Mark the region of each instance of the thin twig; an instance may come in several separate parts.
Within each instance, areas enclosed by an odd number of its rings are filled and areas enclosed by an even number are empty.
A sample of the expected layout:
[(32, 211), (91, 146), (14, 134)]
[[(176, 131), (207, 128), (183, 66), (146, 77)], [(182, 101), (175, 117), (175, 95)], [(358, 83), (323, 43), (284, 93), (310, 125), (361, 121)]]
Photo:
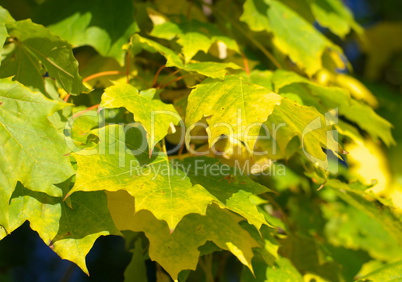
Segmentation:
[(170, 81), (165, 84), (158, 87), (159, 88), (165, 88), (171, 84), (176, 82), (184, 78), (185, 77), (191, 75), (189, 74), (185, 75), (183, 75), (176, 78)]
[(66, 102), (67, 102), (71, 95), (72, 94), (68, 94), (64, 97), (63, 101)]
[[(96, 78), (104, 76), (113, 75), (123, 74), (122, 72), (118, 71), (104, 71), (106, 72), (101, 72), (93, 74), (83, 79), (83, 82), (86, 82)], [(67, 94), (62, 101), (67, 102), (71, 95), (72, 94)]]
[(126, 67), (126, 82), (129, 83), (130, 79), (130, 65), (131, 59), (130, 54), (127, 50), (125, 59)]
[(181, 157), (183, 152), (184, 146), (184, 142), (180, 147), (178, 152), (178, 156), (181, 160)]
[(243, 52), (241, 52), (241, 53), (243, 60), (245, 71), (247, 75), (250, 75), (250, 71), (248, 59), (247, 58)]
[(169, 78), (173, 76), (182, 70), (178, 69), (177, 70), (171, 73), (164, 78), (163, 78), (159, 84), (161, 84), (167, 80)]
[(161, 71), (165, 68), (166, 68), (166, 65), (162, 65), (157, 71), (155, 74), (152, 84), (152, 87), (155, 87), (157, 82), (157, 80)]
[(105, 72), (101, 72), (93, 74), (83, 79), (84, 82), (87, 82), (93, 79), (104, 76), (112, 75), (125, 74), (119, 71), (103, 71)]

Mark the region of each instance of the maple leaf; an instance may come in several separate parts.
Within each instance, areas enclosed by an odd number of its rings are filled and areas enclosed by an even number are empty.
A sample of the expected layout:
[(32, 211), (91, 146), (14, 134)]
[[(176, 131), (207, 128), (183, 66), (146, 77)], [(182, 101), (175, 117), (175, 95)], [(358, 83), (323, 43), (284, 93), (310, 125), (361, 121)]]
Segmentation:
[[(135, 20), (134, 22), (134, 7), (132, 1), (128, 0), (119, 1), (118, 5), (112, 1), (102, 0), (88, 0), (84, 2), (77, 0), (53, 0), (44, 2), (33, 20), (44, 25), (53, 33), (66, 40), (75, 46), (83, 46), (88, 45), (94, 47), (101, 55), (115, 58), (122, 66), (124, 62), (125, 52), (122, 47), (128, 42), (133, 33), (140, 31)], [(78, 28), (81, 32), (76, 32)], [(62, 5), (63, 9), (59, 9)], [(65, 28), (67, 26), (72, 28)]]
[(45, 244), (49, 245), (61, 258), (70, 260), (78, 265), (85, 273), (89, 275), (85, 260), (87, 255), (98, 237), (112, 234), (119, 235), (120, 233), (115, 227), (107, 207), (106, 198), (103, 192), (83, 193), (84, 192), (76, 193), (69, 198), (70, 202), (70, 206), (59, 197), (51, 197), (43, 193), (30, 191), (20, 184), (18, 184), (9, 204), (9, 218), (11, 230), (14, 230), (27, 220), (30, 222), (30, 227), (37, 232)]
[(157, 52), (166, 58), (166, 67), (176, 67), (185, 71), (192, 72), (196, 72), (207, 77), (223, 79), (227, 73), (229, 69), (240, 69), (240, 67), (234, 63), (230, 62), (229, 63), (217, 62), (201, 62), (193, 61), (185, 63), (177, 53), (171, 49), (162, 45), (156, 41), (142, 37), (138, 35), (134, 35), (131, 40), (132, 49), (134, 54), (138, 54), (142, 48), (150, 52)]
[(200, 50), (207, 53), (213, 43), (218, 41), (224, 43), (229, 48), (239, 53), (239, 49), (235, 40), (220, 33), (214, 25), (196, 20), (189, 20), (184, 17), (180, 17), (180, 22), (176, 23), (171, 21), (162, 15), (149, 9), (149, 14), (154, 26), (150, 34), (152, 36), (169, 40), (177, 38), (177, 43), (182, 46), (182, 53), (187, 64)]
[[(271, 190), (255, 182), (242, 172), (240, 168), (232, 168), (227, 165), (221, 164), (215, 158), (199, 157), (192, 157), (176, 163), (182, 165), (193, 185), (197, 184), (201, 185), (219, 200), (218, 204), (221, 208), (225, 208), (235, 212), (242, 216), (259, 230), (262, 224), (269, 225), (259, 211), (257, 206), (251, 198), (254, 195), (262, 194)], [(214, 173), (218, 171), (222, 173)]]
[[(257, 141), (257, 146), (264, 149), (270, 157), (275, 159), (280, 158), (289, 158), (291, 154), (287, 150), (289, 144), (296, 135), (298, 137), (300, 146), (308, 157), (311, 160), (324, 169), (328, 169), (328, 162), (326, 153), (323, 152), (322, 148), (331, 150), (335, 155), (339, 156), (338, 152), (342, 151), (334, 137), (332, 126), (331, 122), (327, 121), (325, 117), (313, 107), (309, 107), (301, 105), (294, 101), (284, 98), (280, 105), (276, 106), (273, 112), (269, 117), (266, 123), (268, 128), (273, 125), (277, 128), (273, 138), (265, 139)], [(279, 152), (272, 151), (277, 147), (279, 148)], [(275, 142), (274, 146), (271, 142)]]
[(63, 137), (48, 119), (49, 116), (66, 105), (45, 98), (41, 93), (33, 92), (19, 83), (6, 79), (0, 79), (0, 142), (2, 146), (0, 152), (0, 194), (1, 206), (5, 208), (0, 217), (0, 224), (7, 229), (7, 212), (8, 202), (18, 181), (31, 190), (45, 193), (51, 196), (59, 197), (63, 194), (62, 190), (55, 185), (65, 181), (75, 173), (70, 163), (69, 157), (65, 155), (68, 151)]
[[(8, 11), (1, 7), (0, 8), (0, 55), (3, 51), (3, 46), (6, 40), (9, 35), (7, 29), (5, 25), (7, 23), (13, 22), (15, 21), (11, 16)], [(1, 60), (0, 63), (1, 65)]]
[(274, 109), (275, 105), (279, 105), (282, 98), (278, 95), (263, 87), (246, 82), (242, 77), (232, 76), (227, 76), (224, 81), (207, 79), (193, 89), (189, 97), (186, 112), (186, 125), (189, 127), (198, 122), (204, 117), (208, 117), (207, 121), (209, 126), (208, 128), (211, 134), (208, 136), (210, 147), (218, 141), (221, 135), (226, 135), (237, 139), (246, 143), (249, 149), (253, 149), (258, 135), (263, 122), (265, 122)]
[[(101, 190), (112, 191), (125, 190), (135, 198), (136, 206), (138, 211), (144, 209), (151, 211), (157, 219), (164, 220), (168, 223), (169, 228), (173, 230), (184, 216), (191, 213), (205, 214), (207, 206), (213, 201), (218, 201), (205, 188), (199, 185), (192, 185), (185, 172), (180, 169), (173, 167), (164, 153), (155, 150), (150, 160), (147, 148), (142, 146), (143, 139), (138, 131), (130, 130), (126, 133), (129, 135), (125, 137), (123, 127), (116, 125), (112, 125), (99, 129), (99, 139), (98, 147), (74, 153), (78, 166), (75, 184), (69, 195), (77, 191), (96, 191)], [(135, 155), (132, 150), (140, 150)]]
[[(152, 259), (158, 261), (171, 276), (173, 279), (177, 279), (179, 272), (186, 269), (195, 269), (197, 264), (200, 253), (198, 247), (203, 245), (208, 241), (212, 241), (219, 247), (231, 252), (245, 265), (252, 269), (251, 264), (251, 260), (253, 256), (253, 248), (260, 247), (259, 243), (245, 230), (239, 224), (242, 218), (226, 210), (221, 209), (214, 205), (209, 206), (206, 215), (191, 214), (184, 217), (172, 234), (166, 223), (158, 220), (149, 211), (143, 211), (139, 212), (134, 215), (134, 206), (123, 191), (116, 193), (108, 193), (109, 207), (110, 211), (117, 227), (122, 230), (130, 230), (140, 232), (144, 232), (150, 242), (149, 254)], [(190, 232), (191, 236), (187, 236)]]
[[(156, 144), (167, 135), (169, 127), (179, 123), (181, 119), (173, 105), (164, 103), (160, 100), (143, 95), (134, 87), (126, 83), (121, 83), (107, 88), (102, 96), (102, 100), (101, 107), (110, 108), (124, 107), (132, 113), (134, 114), (134, 119), (142, 124), (147, 132), (148, 147), (152, 150), (155, 145)], [(156, 88), (150, 90), (155, 93)]]
[(260, 31), (264, 30), (273, 34), (273, 43), (278, 50), (289, 56), (290, 59), (310, 76), (322, 68), (322, 57), (325, 51), (330, 49), (339, 54), (342, 53), (339, 47), (338, 47), (330, 41), (301, 16), (282, 2), (275, 0), (247, 0), (244, 5), (244, 13), (240, 19), (247, 23), (252, 31)]
[[(306, 104), (316, 107), (320, 112), (325, 113), (334, 109), (338, 110), (340, 116), (344, 116), (349, 120), (356, 123), (362, 129), (368, 132), (374, 138), (381, 138), (388, 146), (395, 143), (391, 133), (392, 125), (387, 121), (381, 117), (368, 105), (360, 101), (353, 99), (349, 93), (343, 89), (338, 87), (327, 87), (319, 85), (293, 72), (278, 70), (272, 76), (272, 81), (277, 92), (281, 94), (284, 93), (288, 94), (293, 93), (300, 97)], [(344, 131), (350, 131), (351, 125), (347, 127), (342, 123), (336, 125)]]

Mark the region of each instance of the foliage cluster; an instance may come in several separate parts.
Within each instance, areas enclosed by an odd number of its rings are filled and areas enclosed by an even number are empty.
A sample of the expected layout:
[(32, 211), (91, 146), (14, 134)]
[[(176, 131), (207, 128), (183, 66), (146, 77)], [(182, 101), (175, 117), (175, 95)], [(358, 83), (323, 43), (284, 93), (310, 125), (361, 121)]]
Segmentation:
[[(47, 245), (62, 258), (72, 261), (88, 274), (85, 258), (99, 236), (113, 235), (124, 236), (133, 257), (125, 272), (127, 281), (145, 281), (148, 273), (145, 262), (150, 259), (157, 262), (157, 278), (184, 281), (227, 281), (232, 277), (246, 281), (350, 281), (354, 279), (380, 281), (401, 278), (402, 264), (402, 226), (396, 203), (390, 200), (387, 188), (380, 190), (352, 169), (354, 155), (347, 152), (354, 146), (380, 148), (381, 144), (394, 145), (390, 123), (377, 114), (378, 100), (360, 81), (350, 75), (352, 69), (338, 43), (351, 38), (358, 41), (374, 59), (368, 71), (373, 77), (380, 65), (372, 40), (340, 0), (291, 0), (199, 1), (157, 0), (144, 2), (128, 0), (113, 1), (33, 0), (29, 20), (0, 7), (0, 145), (0, 240), (27, 221)], [(277, 130), (267, 138), (263, 128), (271, 129), (274, 124)], [(209, 169), (197, 170), (199, 164)]]

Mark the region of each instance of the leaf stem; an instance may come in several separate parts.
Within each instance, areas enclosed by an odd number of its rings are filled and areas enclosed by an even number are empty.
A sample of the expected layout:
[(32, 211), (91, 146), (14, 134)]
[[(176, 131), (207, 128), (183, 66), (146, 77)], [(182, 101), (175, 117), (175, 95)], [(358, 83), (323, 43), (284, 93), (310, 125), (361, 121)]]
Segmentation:
[(165, 88), (171, 84), (176, 82), (184, 78), (185, 77), (191, 75), (189, 74), (185, 75), (183, 75), (176, 78), (170, 81), (165, 84), (159, 86), (158, 88)]
[(184, 142), (180, 147), (178, 153), (178, 157), (181, 159), (184, 147)]
[(152, 82), (152, 86), (150, 87), (155, 87), (157, 82), (157, 80), (161, 71), (165, 68), (166, 68), (166, 65), (162, 65), (157, 71), (155, 74), (154, 78)]
[(125, 58), (126, 70), (126, 82), (129, 83), (130, 79), (130, 63), (131, 61), (130, 52), (127, 51), (126, 54)]
[(166, 155), (167, 156), (168, 156), (166, 146), (165, 138), (163, 138), (162, 141), (162, 150)]
[(243, 60), (245, 71), (247, 75), (250, 75), (250, 71), (249, 64), (248, 60), (244, 53), (245, 52), (241, 52), (241, 53)]
[[(86, 82), (96, 78), (104, 76), (113, 75), (123, 74), (122, 72), (118, 71), (104, 71), (106, 72), (101, 72), (93, 74), (83, 79), (83, 82)], [(72, 94), (67, 94), (62, 101), (67, 102), (71, 95)], [(127, 77), (127, 83), (129, 82), (129, 78), (127, 74), (126, 73)]]
[(178, 69), (177, 70), (169, 74), (169, 75), (162, 79), (163, 80), (159, 83), (161, 84), (169, 78), (173, 76), (181, 71), (182, 70)]
[(113, 75), (123, 74), (122, 72), (118, 71), (103, 71), (105, 72), (101, 72), (93, 74), (83, 79), (84, 82), (86, 82), (96, 78), (104, 76)]
[(64, 97), (63, 101), (66, 102), (67, 102), (71, 95), (72, 94), (68, 94)]

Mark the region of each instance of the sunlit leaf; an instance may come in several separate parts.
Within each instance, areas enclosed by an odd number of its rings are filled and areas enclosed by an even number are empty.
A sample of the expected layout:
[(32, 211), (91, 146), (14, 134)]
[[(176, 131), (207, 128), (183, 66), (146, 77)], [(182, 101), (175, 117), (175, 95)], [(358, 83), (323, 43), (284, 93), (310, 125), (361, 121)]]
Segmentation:
[[(180, 271), (188, 269), (195, 269), (200, 252), (197, 248), (203, 245), (208, 241), (212, 241), (219, 247), (231, 252), (245, 265), (251, 268), (251, 259), (253, 256), (253, 248), (259, 247), (259, 245), (248, 232), (241, 228), (238, 222), (242, 220), (239, 216), (224, 210), (220, 209), (214, 205), (210, 206), (205, 216), (194, 214), (187, 215), (178, 225), (174, 232), (170, 233), (168, 226), (165, 222), (156, 220), (152, 214), (146, 211), (137, 212), (134, 216), (134, 205), (129, 208), (121, 209), (120, 204), (128, 201), (132, 202), (121, 193), (108, 193), (110, 211), (115, 222), (130, 221), (130, 226), (124, 223), (124, 227), (129, 227), (132, 231), (144, 232), (150, 242), (149, 253), (151, 259), (158, 261), (171, 276), (175, 280)], [(190, 231), (191, 236), (188, 235)]]
[[(336, 154), (340, 151), (338, 143), (334, 138), (333, 132), (331, 128), (331, 122), (329, 121), (313, 107), (303, 106), (284, 97), (280, 105), (276, 106), (273, 112), (265, 123), (268, 129), (276, 128), (272, 131), (274, 135), (266, 141), (257, 141), (259, 146), (262, 146), (274, 159), (277, 152), (273, 152), (273, 149), (279, 148), (279, 156), (289, 157), (286, 150), (290, 141), (295, 137), (299, 138), (301, 148), (306, 156), (312, 161), (323, 168), (328, 168), (328, 164), (327, 155), (323, 152), (322, 148), (328, 149), (332, 151)], [(276, 142), (276, 145), (272, 146), (272, 142)]]
[(365, 276), (358, 280), (359, 281), (399, 281), (402, 277), (402, 262), (399, 261), (392, 264), (387, 265)]
[(229, 68), (232, 69), (239, 69), (240, 67), (233, 63), (207, 62), (200, 62), (192, 61), (188, 63), (184, 63), (180, 57), (176, 52), (169, 48), (164, 46), (157, 42), (146, 38), (136, 35), (132, 38), (132, 42), (133, 50), (134, 54), (139, 53), (138, 49), (140, 46), (146, 50), (150, 52), (157, 52), (166, 58), (166, 66), (171, 67), (176, 67), (183, 70), (190, 72), (195, 72), (212, 78), (216, 78), (223, 79), (227, 73)]
[(134, 119), (142, 124), (147, 132), (148, 145), (151, 150), (159, 141), (167, 135), (169, 127), (179, 123), (181, 119), (173, 105), (164, 103), (160, 100), (147, 97), (145, 95), (141, 95), (135, 87), (125, 83), (120, 83), (106, 89), (104, 94), (102, 96), (102, 100), (101, 107), (112, 108), (124, 107), (134, 114)]
[(90, 193), (77, 193), (71, 196), (71, 208), (60, 198), (51, 197), (42, 193), (29, 191), (19, 184), (10, 202), (10, 221), (14, 230), (26, 220), (30, 221), (30, 226), (33, 230), (37, 231), (42, 240), (58, 254), (61, 258), (70, 260), (78, 265), (84, 272), (88, 274), (85, 258), (98, 237), (113, 234), (119, 234), (114, 225), (107, 208), (105, 195), (101, 192)]
[(359, 33), (363, 32), (362, 27), (354, 21), (352, 13), (348, 9), (340, 0), (309, 0), (312, 11), (313, 14), (321, 26), (329, 28), (333, 33), (341, 37), (345, 36), (353, 29)]
[(197, 184), (201, 185), (220, 201), (218, 204), (223, 208), (229, 209), (243, 216), (247, 221), (258, 229), (264, 224), (268, 225), (262, 214), (258, 210), (257, 206), (251, 199), (252, 195), (257, 195), (269, 191), (267, 188), (251, 180), (243, 171), (244, 167), (239, 166), (234, 169), (225, 165), (218, 163), (216, 159), (199, 157), (185, 158), (180, 164), (183, 165), (183, 170), (186, 171), (193, 185)]
[(140, 130), (136, 128), (128, 130), (129, 137), (125, 138), (123, 126), (111, 125), (99, 130), (98, 135), (100, 139), (97, 148), (76, 152), (74, 156), (78, 163), (78, 167), (75, 186), (68, 194), (78, 191), (96, 191), (101, 190), (112, 191), (125, 190), (135, 198), (137, 211), (144, 209), (151, 211), (157, 219), (166, 221), (172, 231), (184, 216), (191, 213), (205, 214), (208, 204), (217, 199), (200, 185), (192, 185), (191, 181), (180, 168), (172, 166), (165, 154), (156, 150), (150, 158), (145, 141)]
[(391, 134), (392, 125), (387, 121), (374, 112), (372, 108), (360, 101), (353, 99), (349, 93), (343, 89), (338, 87), (329, 87), (321, 86), (302, 77), (293, 72), (279, 70), (271, 77), (276, 90), (279, 94), (286, 93), (292, 93), (296, 94), (303, 100), (305, 104), (314, 106), (324, 114), (332, 110), (338, 111), (340, 116), (344, 116), (349, 120), (356, 123), (362, 129), (368, 132), (373, 138), (380, 138), (388, 145), (394, 144), (395, 142)]
[(275, 105), (280, 104), (281, 100), (280, 96), (263, 87), (248, 83), (241, 77), (231, 76), (227, 76), (224, 81), (209, 79), (205, 80), (192, 91), (188, 99), (188, 103), (186, 113), (186, 125), (189, 126), (196, 123), (206, 116), (208, 121), (210, 133), (209, 140), (210, 147), (217, 142), (222, 134), (230, 136), (245, 142), (253, 150), (256, 139), (255, 138), (258, 134), (263, 122), (265, 122), (274, 109)]
[(0, 176), (1, 182), (0, 197), (3, 210), (0, 217), (0, 224), (7, 229), (8, 202), (18, 181), (31, 190), (45, 193), (51, 196), (62, 197), (62, 190), (54, 185), (66, 181), (74, 172), (69, 161), (69, 157), (64, 156), (68, 151), (67, 147), (62, 136), (50, 122), (47, 118), (57, 110), (62, 109), (65, 105), (45, 98), (41, 93), (34, 92), (17, 82), (13, 82), (9, 79), (0, 79), (0, 143), (2, 144), (0, 152)]
[(215, 26), (209, 23), (206, 23), (195, 20), (188, 20), (182, 16), (180, 23), (174, 23), (165, 18), (160, 15), (156, 14), (151, 11), (150, 16), (151, 20), (153, 20), (154, 26), (150, 34), (155, 37), (171, 40), (177, 37), (177, 43), (182, 46), (182, 51), (186, 64), (200, 51), (207, 53), (214, 42), (218, 41), (223, 42), (228, 48), (239, 52), (236, 41), (224, 35), (217, 31)]

